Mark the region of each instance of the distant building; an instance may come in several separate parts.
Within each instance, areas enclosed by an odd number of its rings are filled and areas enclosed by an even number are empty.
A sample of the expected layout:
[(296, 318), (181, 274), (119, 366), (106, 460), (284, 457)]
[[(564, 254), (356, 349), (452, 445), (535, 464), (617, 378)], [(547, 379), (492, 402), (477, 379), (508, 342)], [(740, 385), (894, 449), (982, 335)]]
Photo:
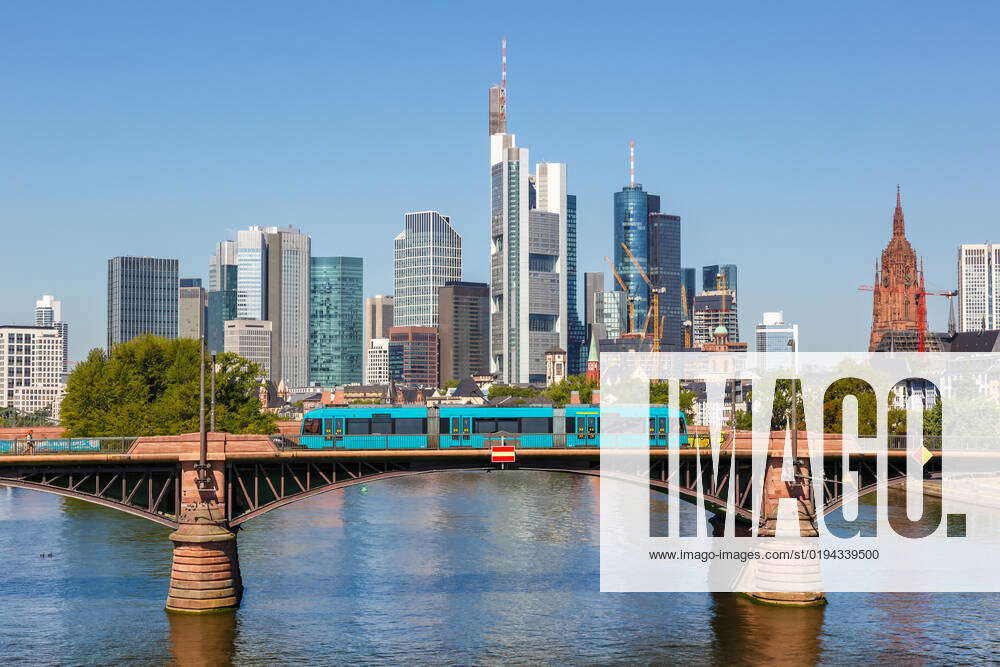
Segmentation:
[(62, 318), (61, 301), (57, 300), (51, 295), (44, 295), (40, 300), (36, 301), (35, 312), (35, 326), (46, 327), (54, 327), (58, 329), (63, 340), (63, 363), (64, 371), (68, 369), (69, 357), (69, 324)]
[(628, 305), (626, 292), (620, 291), (607, 291), (595, 293), (598, 323), (603, 331), (600, 331), (607, 340), (616, 340), (623, 334), (627, 332)]
[(696, 270), (692, 267), (682, 268), (682, 284), (684, 295), (684, 299), (681, 306), (684, 308), (683, 317), (689, 320), (693, 311), (694, 299), (697, 293), (696, 276)]
[(271, 379), (271, 370), (270, 365), (272, 357), (272, 322), (262, 320), (240, 320), (226, 321), (224, 325), (225, 332), (224, 351), (236, 354), (260, 366), (259, 380), (264, 383)]
[(693, 316), (693, 347), (697, 348), (714, 341), (716, 327), (723, 326), (726, 330), (727, 340), (738, 341), (738, 322), (734, 295), (727, 290), (714, 290), (696, 295)]
[(916, 254), (905, 235), (905, 223), (900, 194), (897, 186), (897, 201), (893, 217), (892, 236), (875, 267), (875, 280), (873, 295), (873, 315), (869, 351), (875, 351), (889, 349), (899, 351), (909, 345), (908, 340), (913, 339), (913, 349), (918, 351), (921, 332), (926, 329), (926, 318), (922, 323), (919, 306), (924, 288), (922, 268), (919, 268)]
[(490, 331), (489, 308), (489, 287), (486, 283), (455, 282), (447, 283), (439, 289), (439, 298), (440, 381), (442, 385), (454, 380), (460, 380), (468, 376), (489, 372), (489, 335)]
[(794, 348), (798, 351), (798, 325), (786, 323), (783, 318), (783, 311), (763, 312), (762, 321), (757, 325), (755, 333), (756, 341), (756, 348), (760, 359), (765, 359), (768, 353), (788, 353), (794, 351), (789, 341), (794, 341)]
[(0, 408), (13, 408), (24, 414), (48, 410), (53, 418), (58, 419), (60, 404), (65, 391), (64, 344), (60, 329), (54, 326), (29, 326), (8, 325), (0, 327)]
[(460, 281), (462, 277), (462, 238), (453, 228), (449, 217), (434, 211), (405, 213), (404, 229), (394, 240), (394, 279), (393, 326), (427, 326), (436, 327), (438, 323), (438, 289), (449, 281)]
[(390, 329), (389, 356), (390, 377), (393, 382), (422, 387), (438, 387), (438, 337), (436, 328), (430, 327), (417, 327), (395, 326)]
[(600, 316), (598, 300), (598, 294), (604, 291), (604, 274), (596, 272), (586, 272), (584, 275), (584, 320), (586, 341), (589, 349), (589, 342), (592, 336), (594, 324), (603, 323)]
[(735, 293), (737, 292), (737, 269), (736, 265), (730, 264), (721, 264), (702, 266), (702, 291), (709, 291), (718, 289), (720, 275), (724, 278), (726, 288)]
[(201, 285), (201, 279), (180, 279), (179, 284), (178, 321), (178, 338), (201, 339), (205, 332), (206, 302), (206, 292)]
[(958, 331), (963, 332), (1000, 329), (1000, 244), (963, 244), (958, 247), (958, 300), (959, 310)]
[(117, 344), (129, 341), (143, 334), (151, 334), (170, 339), (178, 338), (178, 260), (147, 257), (118, 256), (108, 260), (107, 321), (107, 347), (109, 351)]
[(748, 344), (744, 342), (734, 341), (729, 338), (727, 327), (720, 324), (714, 330), (711, 339), (700, 346), (701, 351), (706, 352), (747, 352)]
[(310, 271), (309, 348), (309, 383), (328, 387), (361, 382), (364, 370), (363, 339), (363, 259), (359, 257), (312, 257)]
[(366, 351), (366, 363), (364, 381), (364, 385), (388, 384), (390, 380), (389, 363), (389, 337), (384, 338), (373, 338), (369, 340), (369, 345)]
[(557, 347), (547, 351), (545, 356), (546, 362), (546, 387), (566, 380), (568, 364), (567, 352)]
[(208, 353), (221, 353), (224, 349), (224, 322), (237, 318), (237, 274), (238, 270), (237, 255), (237, 241), (223, 241), (218, 244), (210, 262), (209, 273), (209, 283), (206, 299), (205, 333)]
[(364, 330), (364, 342), (366, 350), (369, 345), (369, 341), (374, 338), (388, 338), (389, 330), (393, 325), (394, 301), (393, 295), (377, 295), (365, 299)]
[[(663, 323), (663, 334), (661, 338), (661, 350), (681, 350), (683, 333), (683, 313), (681, 282), (681, 220), (679, 216), (656, 212), (649, 212), (649, 261), (648, 276), (655, 287), (659, 290), (659, 315)], [(650, 333), (655, 329), (650, 323)]]

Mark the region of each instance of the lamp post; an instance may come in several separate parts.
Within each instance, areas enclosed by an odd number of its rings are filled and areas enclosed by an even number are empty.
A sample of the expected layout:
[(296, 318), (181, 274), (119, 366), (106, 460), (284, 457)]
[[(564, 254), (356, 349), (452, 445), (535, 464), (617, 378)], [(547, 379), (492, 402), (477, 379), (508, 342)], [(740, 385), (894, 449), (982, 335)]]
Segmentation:
[(199, 430), (200, 442), (198, 463), (195, 467), (197, 471), (196, 485), (198, 489), (203, 490), (212, 488), (211, 481), (208, 476), (207, 451), (207, 440), (205, 406), (205, 339), (203, 333), (199, 340), (200, 353), (199, 376), (200, 387), (199, 392)]
[(216, 427), (216, 359), (217, 355), (214, 351), (211, 356), (212, 361), (211, 372), (211, 396), (210, 403), (211, 407), (210, 412), (210, 431), (215, 433)]
[[(797, 380), (794, 376), (791, 380), (791, 444), (794, 472), (796, 479), (798, 476), (798, 434), (797, 419), (798, 415), (797, 406)], [(793, 354), (793, 367), (795, 372), (797, 372), (797, 365), (795, 361), (797, 357), (796, 343), (794, 337), (787, 342)]]

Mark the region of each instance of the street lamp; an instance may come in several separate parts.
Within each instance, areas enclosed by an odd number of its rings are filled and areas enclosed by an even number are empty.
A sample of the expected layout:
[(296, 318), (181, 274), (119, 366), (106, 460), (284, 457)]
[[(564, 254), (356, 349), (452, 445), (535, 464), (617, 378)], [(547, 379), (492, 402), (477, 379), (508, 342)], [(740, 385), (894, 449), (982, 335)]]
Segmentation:
[[(798, 464), (799, 466), (798, 453), (797, 400), (797, 380), (794, 376), (791, 380), (791, 444), (794, 472), (796, 479), (798, 476)], [(792, 337), (787, 343), (793, 354), (793, 376), (797, 370), (797, 366), (794, 362), (797, 358), (796, 341)]]

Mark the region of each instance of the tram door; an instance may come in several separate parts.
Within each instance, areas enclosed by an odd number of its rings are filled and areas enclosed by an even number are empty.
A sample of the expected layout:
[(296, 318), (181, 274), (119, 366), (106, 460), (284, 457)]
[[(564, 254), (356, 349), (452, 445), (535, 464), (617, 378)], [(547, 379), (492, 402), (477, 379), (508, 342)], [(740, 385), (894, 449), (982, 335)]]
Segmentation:
[(596, 439), (597, 431), (596, 425), (597, 419), (596, 417), (587, 417), (587, 435), (588, 439)]
[(462, 441), (469, 441), (471, 432), (471, 417), (462, 417)]
[(343, 440), (344, 436), (344, 417), (335, 417), (333, 420), (333, 439), (335, 446), (343, 446), (344, 444)]

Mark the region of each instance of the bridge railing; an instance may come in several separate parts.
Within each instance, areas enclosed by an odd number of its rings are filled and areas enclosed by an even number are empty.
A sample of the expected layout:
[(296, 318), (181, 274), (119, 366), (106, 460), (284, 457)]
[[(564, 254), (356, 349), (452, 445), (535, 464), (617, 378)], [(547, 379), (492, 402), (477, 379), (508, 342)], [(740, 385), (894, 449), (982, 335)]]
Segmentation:
[[(907, 448), (907, 435), (888, 435), (888, 449), (893, 450), (901, 450)], [(942, 436), (935, 436), (923, 435), (923, 446), (932, 451), (940, 451), (942, 448)]]
[(94, 437), (90, 438), (28, 439), (0, 440), (0, 456), (14, 455), (75, 454), (123, 454), (127, 452), (137, 439), (137, 437)]

